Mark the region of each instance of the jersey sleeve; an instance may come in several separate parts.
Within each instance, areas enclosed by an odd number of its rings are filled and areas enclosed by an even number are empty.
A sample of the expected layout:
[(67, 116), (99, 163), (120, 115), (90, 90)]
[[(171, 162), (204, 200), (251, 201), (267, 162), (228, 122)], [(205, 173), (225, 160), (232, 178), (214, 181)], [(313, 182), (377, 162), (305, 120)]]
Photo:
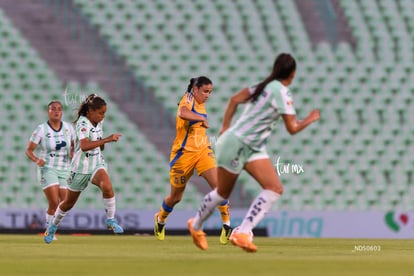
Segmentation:
[(79, 140), (86, 139), (84, 138), (89, 138), (89, 133), (90, 129), (87, 122), (84, 120), (80, 120), (77, 122), (76, 129), (76, 135), (77, 135)]
[(75, 141), (76, 134), (73, 124), (69, 124), (69, 126), (71, 137), (71, 141)]
[(249, 90), (250, 95), (253, 95), (257, 86), (255, 85), (253, 86), (248, 87), (248, 92)]
[(282, 114), (295, 115), (296, 113), (294, 106), (293, 100), (291, 94), (291, 92), (285, 87), (284, 87), (277, 93), (280, 94), (276, 96), (277, 107), (280, 114)]
[(178, 106), (178, 110), (182, 107), (186, 107), (190, 110), (192, 110), (193, 105), (194, 101), (194, 97), (192, 93), (185, 93), (185, 94), (181, 99)]
[(30, 138), (30, 141), (36, 144), (39, 144), (41, 140), (44, 135), (44, 131), (42, 125), (39, 125), (33, 132)]

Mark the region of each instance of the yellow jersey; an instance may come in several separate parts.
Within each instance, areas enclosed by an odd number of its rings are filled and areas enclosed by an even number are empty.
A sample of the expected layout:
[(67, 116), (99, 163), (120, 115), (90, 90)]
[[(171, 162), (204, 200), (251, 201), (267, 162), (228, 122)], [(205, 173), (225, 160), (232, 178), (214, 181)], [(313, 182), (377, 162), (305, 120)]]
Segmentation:
[(172, 146), (172, 152), (176, 152), (180, 150), (191, 151), (201, 151), (207, 147), (210, 147), (210, 143), (206, 132), (206, 128), (202, 126), (202, 122), (183, 120), (178, 116), (178, 112), (181, 107), (186, 107), (193, 112), (207, 118), (207, 114), (204, 103), (200, 104), (196, 101), (192, 93), (186, 93), (181, 99), (177, 110), (176, 123), (176, 136)]

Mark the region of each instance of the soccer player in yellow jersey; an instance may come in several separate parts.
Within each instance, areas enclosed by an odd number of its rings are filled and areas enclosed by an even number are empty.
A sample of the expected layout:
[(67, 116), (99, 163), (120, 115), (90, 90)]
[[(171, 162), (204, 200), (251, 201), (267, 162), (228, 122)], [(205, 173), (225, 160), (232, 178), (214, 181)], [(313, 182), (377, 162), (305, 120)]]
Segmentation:
[[(154, 233), (158, 240), (164, 240), (165, 236), (165, 225), (167, 218), (173, 210), (174, 206), (182, 199), (186, 184), (196, 169), (198, 174), (206, 180), (212, 189), (216, 188), (218, 181), (215, 157), (206, 133), (208, 127), (207, 114), (205, 108), (205, 103), (211, 94), (213, 87), (212, 81), (208, 78), (204, 76), (191, 79), (186, 92), (181, 99), (178, 105), (176, 120), (176, 136), (173, 143), (170, 158), (170, 194), (166, 196), (158, 212), (154, 215)], [(223, 224), (220, 239), (220, 244), (227, 244), (231, 232), (228, 201), (225, 200), (218, 206)]]

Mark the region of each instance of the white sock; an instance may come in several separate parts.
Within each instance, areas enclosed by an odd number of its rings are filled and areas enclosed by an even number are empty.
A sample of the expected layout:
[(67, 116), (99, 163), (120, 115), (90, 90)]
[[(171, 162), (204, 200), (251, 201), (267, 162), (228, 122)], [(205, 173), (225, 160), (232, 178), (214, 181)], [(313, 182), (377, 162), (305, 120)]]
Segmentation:
[(46, 228), (49, 224), (51, 220), (52, 222), (52, 220), (54, 216), (49, 214), (46, 212), (45, 216), (46, 224)]
[(198, 231), (202, 229), (202, 226), (204, 222), (212, 213), (218, 205), (225, 199), (218, 194), (216, 189), (214, 189), (204, 197), (203, 201), (200, 206), (195, 217), (193, 224), (193, 228)]
[(113, 198), (103, 198), (104, 206), (107, 217), (107, 219), (113, 219), (115, 217), (115, 213), (116, 207), (115, 197), (111, 197)]
[(65, 216), (68, 213), (63, 211), (59, 208), (61, 207), (58, 207), (55, 213), (54, 219), (50, 221), (55, 225), (59, 225), (61, 221)]
[(271, 208), (275, 202), (279, 199), (280, 195), (277, 193), (270, 190), (262, 190), (260, 194), (255, 198), (250, 207), (248, 211), (239, 228), (239, 232), (244, 233), (248, 233), (262, 220), (265, 215)]

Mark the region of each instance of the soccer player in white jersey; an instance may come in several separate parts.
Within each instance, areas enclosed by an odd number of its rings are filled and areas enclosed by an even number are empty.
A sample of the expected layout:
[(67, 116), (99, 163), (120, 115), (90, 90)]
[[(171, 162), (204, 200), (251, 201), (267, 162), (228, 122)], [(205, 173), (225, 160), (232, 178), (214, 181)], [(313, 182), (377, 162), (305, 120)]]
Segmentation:
[[(283, 187), (272, 163), (266, 151), (266, 141), (277, 121), (282, 118), (285, 126), (289, 133), (293, 135), (302, 130), (320, 118), (320, 110), (313, 110), (304, 120), (298, 120), (296, 114), (291, 95), (288, 88), (295, 76), (296, 68), (296, 61), (290, 54), (282, 53), (276, 57), (271, 74), (264, 80), (258, 84), (249, 88), (244, 88), (231, 97), (224, 114), (220, 136), (216, 145), (216, 158), (218, 165), (218, 187), (206, 195), (195, 217), (188, 220), (188, 227), (193, 238), (195, 245), (204, 251), (209, 247), (203, 229), (203, 222), (207, 219), (218, 204), (229, 197), (239, 175), (244, 168), (261, 186), (262, 190), (252, 203), (237, 232), (230, 237), (230, 242), (248, 252), (257, 252), (257, 247), (250, 239), (249, 233), (263, 218), (283, 192)], [(231, 121), (239, 104), (247, 104), (241, 116), (234, 125), (230, 127)]]
[(115, 221), (115, 196), (110, 178), (108, 174), (102, 153), (105, 144), (118, 141), (121, 134), (113, 134), (103, 139), (102, 122), (105, 116), (107, 109), (106, 101), (95, 94), (90, 94), (81, 105), (78, 112), (78, 117), (75, 122), (76, 124), (75, 153), (71, 163), (70, 174), (68, 181), (68, 190), (64, 201), (60, 203), (51, 222), (45, 232), (44, 239), (46, 243), (51, 243), (58, 226), (64, 217), (75, 204), (82, 191), (88, 186), (89, 182), (99, 187), (102, 191), (104, 207), (107, 215), (106, 226), (116, 234), (124, 232), (123, 228)]
[(48, 120), (38, 126), (32, 133), (25, 152), (29, 159), (36, 163), (38, 174), (38, 179), (48, 202), (48, 207), (45, 214), (46, 228), (54, 214), (59, 203), (65, 198), (69, 173), (70, 160), (73, 155), (75, 134), (71, 124), (62, 120), (63, 111), (62, 110), (62, 104), (58, 101), (51, 101), (48, 105)]

